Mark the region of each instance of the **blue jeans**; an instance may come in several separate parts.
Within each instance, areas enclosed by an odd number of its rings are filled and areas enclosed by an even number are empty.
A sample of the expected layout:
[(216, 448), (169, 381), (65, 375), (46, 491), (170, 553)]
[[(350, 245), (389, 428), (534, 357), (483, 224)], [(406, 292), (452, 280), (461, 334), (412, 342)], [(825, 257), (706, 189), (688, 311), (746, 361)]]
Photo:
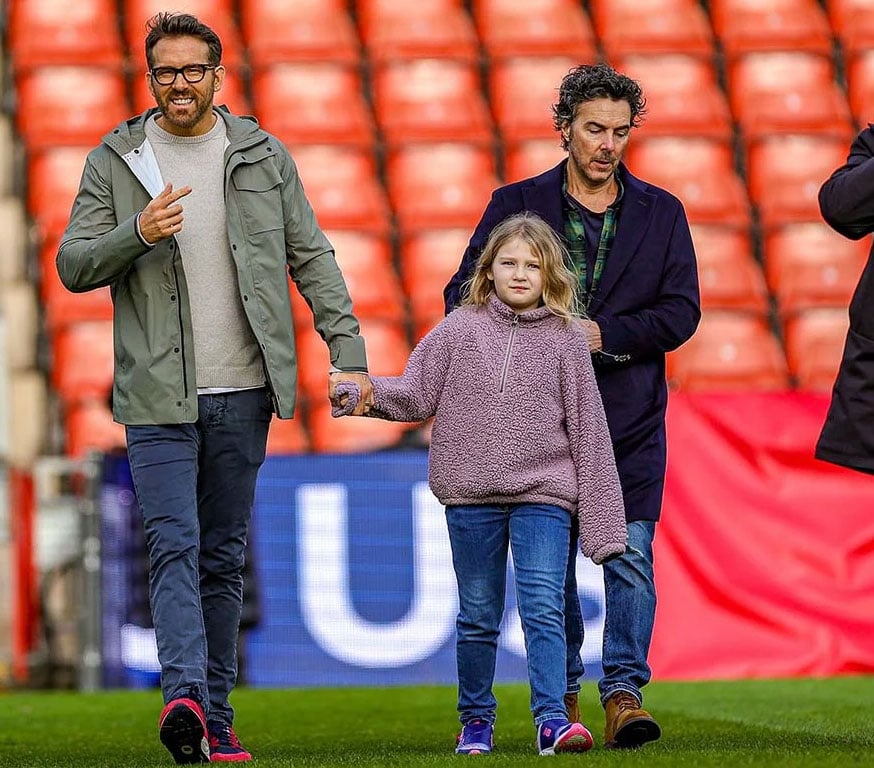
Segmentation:
[[(655, 533), (655, 523), (651, 521), (635, 521), (628, 524), (628, 550), (624, 555), (603, 565), (606, 611), (602, 657), (603, 676), (599, 682), (599, 692), (602, 705), (617, 691), (626, 691), (642, 702), (641, 690), (651, 679), (651, 671), (647, 660), (653, 629), (656, 605), (652, 544)], [(573, 527), (565, 586), (565, 600), (567, 647), (567, 691), (579, 691), (583, 668), (580, 652), (583, 642), (583, 625), (576, 580), (576, 548), (577, 528), (576, 523)]]
[(150, 562), (150, 599), (161, 671), (162, 690), (165, 703), (184, 695), (199, 698), (210, 720), (232, 724), (234, 712), (227, 699), (237, 680), (236, 652), (242, 601), (242, 574), (244, 554), (258, 471), (264, 460), (272, 406), (265, 388), (198, 397), (198, 422), (189, 424), (126, 427), (127, 447), (136, 494), (143, 517)]
[(526, 643), (532, 712), (537, 725), (548, 719), (567, 717), (563, 700), (566, 678), (562, 663), (566, 650), (563, 610), (563, 583), (566, 569), (570, 524), (570, 513), (556, 506), (535, 504), (492, 505), (447, 506), (446, 514), (460, 604), (456, 625), (457, 633), (458, 705), (462, 725), (479, 718), (493, 724), (497, 704), (492, 690), (500, 625), (504, 610), (508, 548), (512, 547), (518, 606)]

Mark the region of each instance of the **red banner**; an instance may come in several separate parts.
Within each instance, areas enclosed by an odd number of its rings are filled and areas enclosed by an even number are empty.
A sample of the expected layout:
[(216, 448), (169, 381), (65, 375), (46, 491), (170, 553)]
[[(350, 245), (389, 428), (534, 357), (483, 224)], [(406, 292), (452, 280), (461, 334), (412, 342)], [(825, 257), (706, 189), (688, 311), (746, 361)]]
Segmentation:
[(668, 414), (669, 458), (663, 519), (657, 528), (655, 559), (659, 601), (651, 658), (654, 676), (660, 679), (697, 679), (817, 675), (874, 671), (874, 478), (813, 459), (813, 449), (829, 403), (827, 397), (801, 394), (677, 394), (672, 395)]

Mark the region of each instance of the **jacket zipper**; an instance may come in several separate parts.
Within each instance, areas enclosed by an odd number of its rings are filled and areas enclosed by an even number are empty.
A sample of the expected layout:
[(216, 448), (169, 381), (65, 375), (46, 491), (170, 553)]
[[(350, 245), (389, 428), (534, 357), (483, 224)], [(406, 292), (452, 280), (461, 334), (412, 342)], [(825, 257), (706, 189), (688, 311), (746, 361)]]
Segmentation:
[(509, 371), (510, 357), (515, 336), (519, 320), (517, 315), (512, 319), (509, 338), (507, 344), (505, 357), (502, 370), (499, 393), (503, 393), (505, 388), (506, 380)]

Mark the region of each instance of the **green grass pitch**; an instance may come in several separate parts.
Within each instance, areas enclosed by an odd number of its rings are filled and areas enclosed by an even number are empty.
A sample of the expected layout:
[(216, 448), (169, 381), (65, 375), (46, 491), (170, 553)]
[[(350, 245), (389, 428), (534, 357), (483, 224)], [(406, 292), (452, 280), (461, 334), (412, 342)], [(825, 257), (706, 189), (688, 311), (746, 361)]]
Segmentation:
[[(587, 754), (550, 757), (561, 764), (689, 768), (761, 766), (765, 768), (850, 768), (874, 765), (874, 676), (819, 679), (685, 683), (654, 683), (646, 689), (646, 705), (663, 726), (663, 740), (632, 753), (603, 750), (603, 717), (593, 684), (584, 685), (582, 700), (583, 719), (596, 737), (596, 747)], [(240, 688), (233, 696), (237, 730), (258, 768), (416, 766), (436, 768), (473, 760), (508, 766), (541, 765), (544, 758), (536, 756), (526, 685), (501, 685), (496, 688), (499, 703), (495, 753), (486, 757), (463, 757), (452, 754), (457, 725), (453, 687), (284, 690)], [(161, 702), (158, 691), (89, 694), (17, 692), (0, 694), (0, 766), (7, 768), (154, 767), (174, 764), (157, 739), (156, 721)]]

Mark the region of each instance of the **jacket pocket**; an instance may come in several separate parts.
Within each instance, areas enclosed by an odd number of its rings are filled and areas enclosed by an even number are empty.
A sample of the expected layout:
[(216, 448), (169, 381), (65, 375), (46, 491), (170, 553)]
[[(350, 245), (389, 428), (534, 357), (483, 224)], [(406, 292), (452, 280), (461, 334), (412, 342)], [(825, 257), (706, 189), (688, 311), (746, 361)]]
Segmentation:
[(248, 165), (239, 166), (233, 173), (232, 181), (237, 193), (242, 218), (248, 234), (255, 234), (284, 228), (284, 221), (281, 197), (281, 189), (282, 179), (279, 172), (271, 162), (261, 162)]

